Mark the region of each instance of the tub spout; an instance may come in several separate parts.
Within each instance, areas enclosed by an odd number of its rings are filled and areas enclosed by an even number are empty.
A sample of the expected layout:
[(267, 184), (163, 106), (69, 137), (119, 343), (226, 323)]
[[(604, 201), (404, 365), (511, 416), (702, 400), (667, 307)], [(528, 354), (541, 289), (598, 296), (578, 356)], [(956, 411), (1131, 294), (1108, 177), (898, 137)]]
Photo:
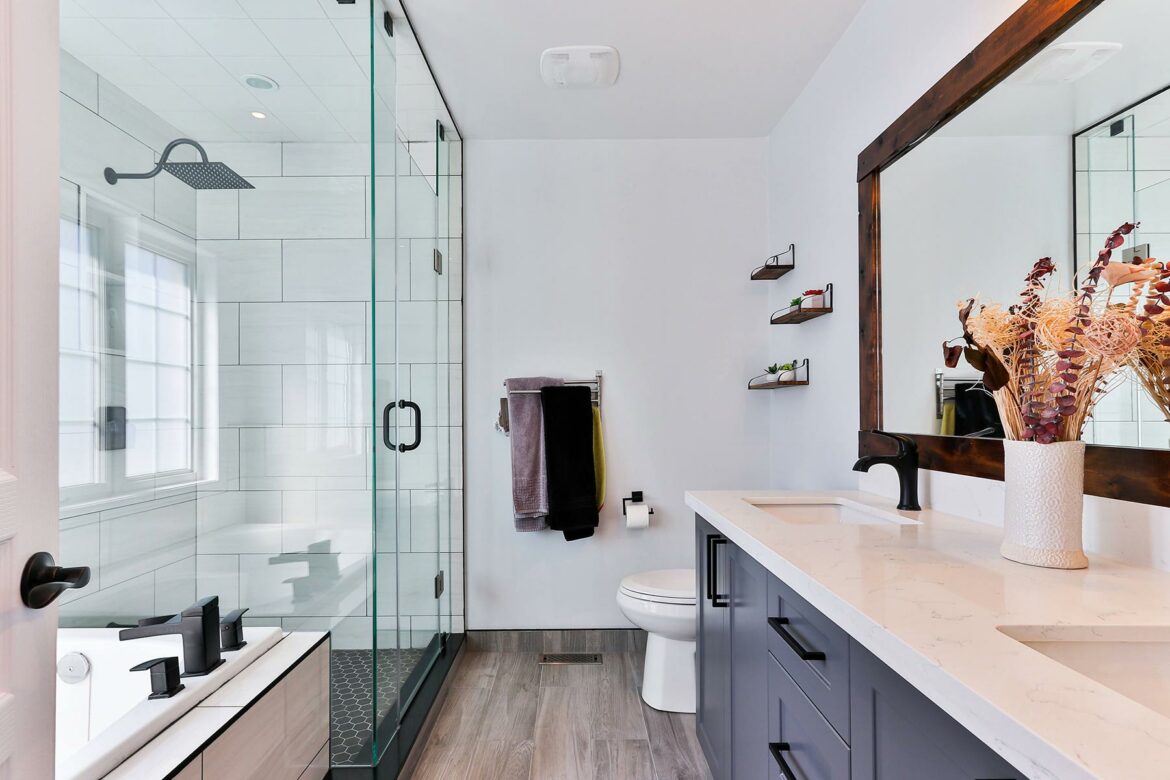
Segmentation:
[(148, 618), (140, 621), (138, 626), (121, 630), (118, 637), (121, 641), (176, 634), (181, 635), (183, 643), (183, 677), (202, 676), (207, 674), (223, 662), (220, 652), (218, 596), (209, 596), (198, 601), (177, 615)]

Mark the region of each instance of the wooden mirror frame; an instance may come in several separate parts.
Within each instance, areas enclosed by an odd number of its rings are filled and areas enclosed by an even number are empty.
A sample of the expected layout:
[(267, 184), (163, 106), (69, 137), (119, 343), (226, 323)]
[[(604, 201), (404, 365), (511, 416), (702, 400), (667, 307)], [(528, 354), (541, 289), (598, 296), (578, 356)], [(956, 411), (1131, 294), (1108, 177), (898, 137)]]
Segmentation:
[[(883, 429), (883, 373), (882, 358), (880, 172), (970, 106), (1105, 0), (1028, 0), (919, 99), (858, 156), (860, 281), (860, 408), (859, 455), (892, 454), (890, 441), (871, 432)], [(1170, 450), (1090, 445), (1085, 452), (1085, 494), (1170, 507)], [(1003, 448), (1000, 440), (906, 433), (919, 445), (920, 468), (998, 480), (1003, 480)]]

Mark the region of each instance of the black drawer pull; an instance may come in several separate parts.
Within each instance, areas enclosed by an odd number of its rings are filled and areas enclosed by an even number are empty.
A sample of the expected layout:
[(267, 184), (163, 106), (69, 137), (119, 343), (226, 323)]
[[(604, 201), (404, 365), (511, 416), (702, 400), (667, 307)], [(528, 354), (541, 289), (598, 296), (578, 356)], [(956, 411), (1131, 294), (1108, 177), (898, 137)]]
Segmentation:
[(769, 749), (780, 770), (782, 777), (786, 780), (797, 780), (796, 776), (788, 765), (784, 758), (783, 753), (790, 750), (790, 746), (787, 742), (769, 743)]
[(818, 651), (805, 649), (784, 627), (790, 623), (789, 619), (784, 617), (769, 618), (768, 622), (771, 627), (797, 655), (802, 661), (826, 661), (825, 653)]
[(713, 607), (726, 608), (730, 603), (729, 597), (718, 594), (718, 568), (717, 563), (718, 547), (727, 543), (727, 538), (715, 534), (708, 534), (707, 539), (707, 558), (706, 583), (707, 597)]

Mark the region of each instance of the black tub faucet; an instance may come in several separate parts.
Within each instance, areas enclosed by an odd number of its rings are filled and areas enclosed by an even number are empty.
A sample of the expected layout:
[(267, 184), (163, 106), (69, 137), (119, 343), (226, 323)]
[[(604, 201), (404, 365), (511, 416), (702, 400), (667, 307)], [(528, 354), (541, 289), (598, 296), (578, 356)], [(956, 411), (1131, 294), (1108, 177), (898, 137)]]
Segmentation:
[(858, 459), (853, 467), (853, 471), (868, 472), (872, 465), (887, 464), (893, 466), (898, 474), (900, 495), (898, 510), (920, 511), (921, 507), (918, 500), (918, 475), (919, 463), (917, 446), (913, 439), (903, 435), (874, 430), (872, 433), (892, 439), (897, 442), (898, 450), (894, 456), (874, 455), (864, 456)]
[(219, 603), (217, 596), (209, 596), (198, 601), (177, 615), (156, 617), (140, 620), (138, 626), (119, 631), (119, 639), (123, 641), (141, 638), (178, 634), (182, 636), (183, 646), (183, 677), (204, 676), (221, 664)]

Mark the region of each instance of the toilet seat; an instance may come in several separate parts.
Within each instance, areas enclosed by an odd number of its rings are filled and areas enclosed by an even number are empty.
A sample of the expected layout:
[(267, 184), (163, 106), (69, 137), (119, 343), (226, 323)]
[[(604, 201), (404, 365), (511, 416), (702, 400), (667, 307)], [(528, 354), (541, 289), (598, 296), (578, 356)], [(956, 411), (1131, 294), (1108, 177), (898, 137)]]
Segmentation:
[(653, 603), (687, 605), (696, 605), (695, 574), (694, 569), (669, 569), (643, 572), (626, 576), (621, 582), (619, 590), (631, 599)]

